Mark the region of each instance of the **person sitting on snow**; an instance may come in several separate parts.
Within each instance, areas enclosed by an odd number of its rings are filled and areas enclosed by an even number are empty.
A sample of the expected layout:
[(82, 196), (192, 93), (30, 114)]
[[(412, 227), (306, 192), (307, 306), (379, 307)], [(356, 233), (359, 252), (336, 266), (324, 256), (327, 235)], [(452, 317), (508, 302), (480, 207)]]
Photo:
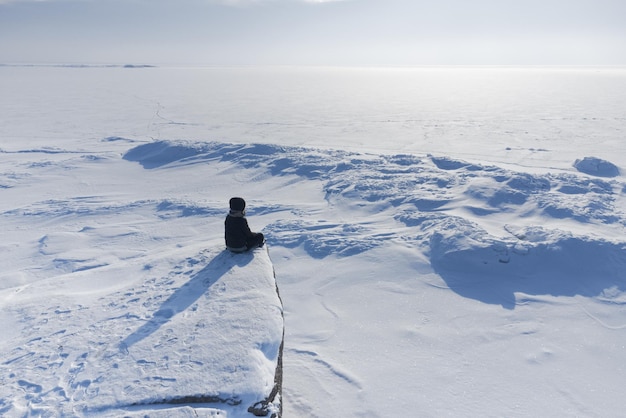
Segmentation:
[(263, 247), (265, 240), (263, 233), (255, 233), (250, 230), (245, 214), (245, 209), (246, 203), (244, 199), (239, 197), (232, 197), (229, 202), (230, 210), (225, 220), (225, 240), (227, 249), (233, 252), (238, 253), (244, 252), (257, 247)]

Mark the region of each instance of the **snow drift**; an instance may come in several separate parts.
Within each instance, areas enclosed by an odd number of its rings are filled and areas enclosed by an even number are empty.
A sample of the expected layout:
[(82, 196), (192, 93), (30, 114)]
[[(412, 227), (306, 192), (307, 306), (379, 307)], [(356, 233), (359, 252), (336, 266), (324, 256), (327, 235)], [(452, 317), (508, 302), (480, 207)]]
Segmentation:
[(585, 158), (575, 160), (574, 167), (580, 172), (596, 176), (603, 177), (615, 177), (619, 175), (620, 171), (618, 167), (614, 164), (608, 161), (595, 157), (585, 157)]
[[(626, 225), (626, 216), (618, 204), (624, 184), (618, 180), (609, 181), (566, 173), (532, 174), (434, 156), (420, 157), (412, 155), (377, 155), (254, 144), (250, 145), (158, 141), (137, 146), (125, 154), (124, 158), (148, 168), (215, 162), (230, 162), (245, 168), (266, 170), (273, 176), (296, 176), (322, 182), (326, 201), (343, 205), (348, 209), (360, 207), (373, 214), (391, 211), (395, 219), (410, 228), (406, 239), (415, 240), (430, 258), (431, 264), (453, 290), (465, 296), (511, 308), (515, 306), (514, 293), (593, 296), (600, 294), (604, 289), (616, 286), (623, 292), (623, 269), (626, 265), (626, 244), (618, 233), (615, 237), (608, 236)], [(302, 245), (312, 257), (323, 258), (329, 255), (351, 256), (384, 245), (390, 235), (370, 232), (366, 223), (345, 223), (311, 222), (301, 219), (275, 221), (266, 227), (272, 244), (292, 248)], [(490, 291), (469, 291), (477, 277), (489, 286)], [(575, 229), (591, 227), (591, 234), (581, 234), (566, 230), (569, 225), (577, 225)], [(611, 171), (607, 168), (599, 171), (606, 176)]]

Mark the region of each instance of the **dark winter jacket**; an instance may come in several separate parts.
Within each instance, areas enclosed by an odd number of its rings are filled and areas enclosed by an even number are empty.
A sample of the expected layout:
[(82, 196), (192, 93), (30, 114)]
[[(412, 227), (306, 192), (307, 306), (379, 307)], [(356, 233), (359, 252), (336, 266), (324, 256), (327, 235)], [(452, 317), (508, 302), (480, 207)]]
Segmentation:
[(225, 239), (227, 247), (233, 249), (242, 249), (246, 247), (249, 241), (255, 234), (250, 229), (247, 221), (242, 212), (231, 211), (227, 216), (225, 222)]

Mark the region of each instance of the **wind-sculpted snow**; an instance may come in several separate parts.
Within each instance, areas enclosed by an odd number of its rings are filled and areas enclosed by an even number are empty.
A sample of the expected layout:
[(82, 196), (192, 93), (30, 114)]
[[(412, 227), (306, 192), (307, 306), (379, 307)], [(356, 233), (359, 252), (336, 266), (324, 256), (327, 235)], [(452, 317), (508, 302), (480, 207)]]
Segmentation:
[[(434, 268), (455, 292), (484, 301), (514, 308), (514, 293), (569, 295), (579, 294), (590, 296), (599, 294), (608, 286), (626, 288), (618, 267), (626, 266), (625, 242), (596, 235), (602, 231), (626, 228), (626, 215), (616, 201), (623, 198), (624, 183), (620, 179), (607, 180), (566, 172), (533, 174), (434, 156), (394, 155), (376, 155), (330, 150), (318, 150), (266, 145), (242, 145), (218, 143), (193, 143), (161, 141), (138, 146), (125, 155), (126, 159), (139, 162), (146, 168), (171, 167), (197, 163), (228, 162), (248, 169), (265, 170), (273, 176), (295, 176), (321, 182), (327, 203), (347, 210), (346, 223), (309, 221), (299, 216), (292, 220), (276, 221), (265, 228), (271, 244), (289, 247), (302, 246), (314, 258), (323, 258), (331, 254), (347, 257), (384, 245), (390, 239), (415, 240), (418, 248), (424, 248)], [(370, 224), (375, 221), (351, 218), (349, 212), (363, 210), (376, 220), (385, 214), (410, 228), (394, 235), (382, 233)], [(476, 287), (464, 279), (467, 275), (480, 277), (501, 290), (500, 297), (494, 298), (494, 292), (467, 291)], [(567, 231), (567, 222), (583, 225), (597, 224), (597, 234), (579, 235)], [(545, 220), (545, 224), (537, 225), (524, 221), (539, 217)], [(561, 279), (564, 274), (572, 277), (565, 282)], [(549, 277), (561, 277), (550, 282)], [(527, 236), (542, 237), (528, 240)]]
[(324, 222), (312, 223), (301, 221), (278, 221), (267, 226), (266, 230), (272, 241), (277, 244), (290, 248), (301, 246), (314, 258), (324, 258), (330, 254), (334, 254), (343, 257), (358, 254), (382, 244), (380, 239), (363, 239), (367, 234), (365, 227), (353, 224), (332, 224)]
[[(432, 265), (452, 289), (461, 295), (513, 309), (517, 303), (514, 294), (568, 296), (581, 295), (591, 297), (601, 295), (605, 289), (614, 288), (622, 292), (626, 290), (626, 283), (623, 278), (623, 270), (626, 265), (626, 243), (574, 235), (560, 230), (547, 230), (539, 226), (519, 229), (511, 226), (504, 226), (513, 236), (509, 238), (496, 238), (475, 224), (462, 219), (447, 218), (431, 226), (434, 232), (430, 236), (430, 255)], [(485, 286), (489, 292), (480, 289)]]
[(157, 204), (156, 209), (159, 214), (162, 218), (170, 218), (196, 216), (222, 216), (224, 211), (223, 208), (217, 208), (205, 207), (192, 202), (181, 202), (168, 199)]
[(619, 175), (620, 171), (618, 167), (614, 164), (608, 161), (595, 157), (585, 157), (585, 158), (576, 160), (574, 163), (574, 167), (580, 172), (596, 176), (603, 177), (615, 177)]
[(537, 175), (513, 172), (492, 166), (485, 166), (457, 161), (444, 157), (419, 157), (404, 155), (378, 156), (340, 151), (320, 150), (261, 145), (244, 145), (213, 143), (192, 143), (160, 141), (139, 146), (126, 153), (125, 158), (140, 163), (147, 168), (154, 168), (169, 164), (177, 165), (211, 161), (231, 161), (248, 168), (266, 168), (273, 176), (295, 175), (324, 181), (328, 200), (338, 196), (356, 201), (379, 202), (396, 206), (409, 204), (421, 211), (435, 210), (455, 200), (460, 188), (467, 199), (465, 207), (480, 214), (487, 214), (496, 211), (518, 212), (521, 216), (530, 211), (540, 211), (553, 218), (571, 218), (583, 222), (598, 221), (606, 224), (615, 223), (626, 225), (626, 216), (613, 205), (620, 191), (614, 190), (619, 183), (568, 174), (555, 174)]
[(571, 174), (555, 174), (537, 175), (513, 172), (496, 167), (471, 164), (442, 157), (430, 157), (420, 158), (406, 155), (378, 156), (335, 151), (256, 145), (241, 145), (214, 143), (189, 144), (161, 141), (136, 147), (125, 155), (126, 159), (139, 162), (147, 168), (159, 167), (166, 164), (186, 164), (204, 161), (233, 161), (247, 168), (265, 167), (272, 175), (296, 175), (312, 179), (324, 180), (328, 200), (336, 196), (371, 202), (381, 202), (395, 206), (410, 204), (423, 211), (438, 209), (455, 198), (460, 187), (467, 197), (466, 208), (487, 213), (492, 210), (521, 212), (538, 210), (557, 218), (568, 217), (586, 222), (593, 221), (626, 225), (626, 217), (612, 205), (618, 194), (614, 189), (619, 184)]
[(214, 216), (223, 214), (223, 208), (208, 207), (200, 205), (194, 202), (177, 201), (172, 199), (168, 199), (160, 201), (150, 200), (132, 201), (114, 204), (105, 201), (101, 198), (96, 196), (82, 196), (64, 200), (53, 199), (35, 203), (27, 207), (7, 211), (2, 215), (9, 216), (58, 217), (71, 215), (88, 217), (109, 214), (113, 212), (128, 212), (143, 208), (154, 208), (161, 218), (196, 216)]

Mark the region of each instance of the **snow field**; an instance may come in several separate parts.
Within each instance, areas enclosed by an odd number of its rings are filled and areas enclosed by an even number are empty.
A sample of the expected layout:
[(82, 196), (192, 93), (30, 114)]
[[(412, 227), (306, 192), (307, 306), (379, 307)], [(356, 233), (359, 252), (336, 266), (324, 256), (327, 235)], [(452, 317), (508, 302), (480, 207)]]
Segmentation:
[[(394, 71), (391, 78), (378, 71), (203, 69), (32, 69), (1, 68), (12, 82), (1, 99), (7, 123), (1, 124), (0, 217), (3, 228), (0, 297), (2, 327), (0, 411), (6, 416), (52, 415), (70, 409), (74, 415), (114, 415), (120, 407), (127, 416), (247, 416), (244, 410), (216, 404), (142, 405), (155, 397), (144, 392), (153, 387), (173, 395), (214, 359), (204, 331), (183, 324), (211, 324), (200, 319), (203, 312), (217, 314), (241, 305), (232, 300), (218, 302), (221, 279), (207, 288), (205, 272), (218, 272), (226, 203), (233, 194), (246, 197), (251, 226), (266, 233), (285, 312), (284, 416), (328, 417), (555, 416), (621, 417), (626, 337), (624, 282), (626, 207), (623, 100), (626, 83), (621, 69), (495, 69)], [(253, 349), (256, 371), (266, 374), (274, 344), (260, 344)], [(224, 368), (243, 352), (222, 343)], [(265, 272), (269, 266), (256, 257), (244, 268)], [(114, 375), (126, 384), (108, 386)], [(237, 386), (225, 379), (224, 388)]]
[[(276, 295), (272, 265), (264, 250), (235, 257), (223, 250), (222, 238), (203, 238), (187, 219), (214, 213), (210, 207), (186, 207), (183, 202), (153, 201), (147, 196), (124, 196), (111, 192), (118, 187), (113, 173), (107, 186), (99, 187), (103, 171), (115, 173), (120, 159), (86, 158), (68, 153), (67, 158), (41, 165), (29, 183), (5, 189), (10, 194), (20, 187), (37, 188), (42, 176), (56, 198), (46, 199), (46, 190), (29, 195), (32, 201), (2, 212), (7, 224), (4, 248), (9, 255), (2, 280), (3, 324), (9, 337), (2, 343), (2, 412), (7, 416), (77, 416), (91, 415), (118, 416), (126, 409), (147, 411), (170, 407), (181, 399), (212, 416), (218, 411), (229, 416), (249, 415), (246, 410), (273, 390), (279, 347), (282, 340), (282, 307)], [(98, 188), (102, 194), (81, 194), (92, 187)], [(48, 154), (29, 153), (31, 161)], [(119, 177), (127, 179), (132, 169)], [(190, 408), (181, 405), (181, 413)], [(220, 225), (216, 219), (211, 227)]]

